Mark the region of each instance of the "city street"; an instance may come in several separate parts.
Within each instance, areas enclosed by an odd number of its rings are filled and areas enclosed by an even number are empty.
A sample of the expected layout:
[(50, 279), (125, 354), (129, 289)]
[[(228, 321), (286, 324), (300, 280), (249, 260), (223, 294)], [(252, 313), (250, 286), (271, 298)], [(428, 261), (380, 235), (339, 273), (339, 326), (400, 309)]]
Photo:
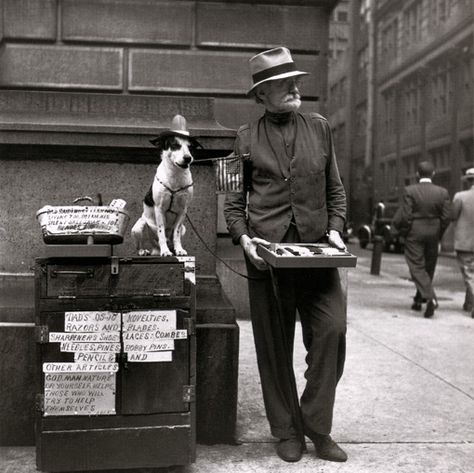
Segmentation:
[[(308, 453), (297, 464), (289, 464), (280, 460), (274, 452), (274, 439), (270, 436), (263, 408), (256, 365), (251, 328), (249, 320), (240, 320), (240, 373), (239, 382), (238, 445), (197, 446), (197, 462), (183, 470), (190, 473), (250, 472), (387, 473), (472, 473), (474, 469), (474, 351), (472, 347), (474, 320), (461, 309), (464, 291), (453, 256), (440, 256), (435, 282), (440, 304), (433, 319), (424, 319), (422, 313), (410, 311), (414, 290), (402, 255), (384, 253), (379, 277), (370, 275), (371, 250), (362, 250), (352, 243), (349, 249), (359, 256), (357, 268), (348, 270), (348, 351), (345, 373), (339, 385), (334, 421), (333, 436), (349, 454), (349, 462), (341, 464), (326, 462), (315, 458), (313, 446), (308, 443)], [(5, 448), (0, 448), (0, 473), (30, 473), (34, 471), (34, 448)], [(302, 344), (296, 343), (295, 366), (299, 388), (304, 384), (304, 356)]]

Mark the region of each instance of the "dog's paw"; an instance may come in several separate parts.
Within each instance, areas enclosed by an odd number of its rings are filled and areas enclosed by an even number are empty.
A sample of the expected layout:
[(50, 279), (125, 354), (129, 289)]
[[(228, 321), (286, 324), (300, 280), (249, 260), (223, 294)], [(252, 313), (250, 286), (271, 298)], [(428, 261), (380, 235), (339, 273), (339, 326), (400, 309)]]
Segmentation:
[(187, 256), (187, 251), (182, 248), (181, 249), (177, 249), (175, 252), (176, 256)]
[(164, 257), (173, 256), (173, 254), (169, 249), (167, 250), (162, 250), (161, 252), (161, 256)]
[(139, 249), (138, 251), (138, 255), (141, 256), (146, 256), (150, 255), (150, 251), (146, 249)]

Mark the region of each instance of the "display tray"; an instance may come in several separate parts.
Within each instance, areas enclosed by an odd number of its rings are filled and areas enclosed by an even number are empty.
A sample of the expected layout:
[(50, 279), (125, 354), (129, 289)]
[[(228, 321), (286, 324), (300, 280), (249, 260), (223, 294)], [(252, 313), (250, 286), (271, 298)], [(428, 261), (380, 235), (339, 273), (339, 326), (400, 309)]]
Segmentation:
[(336, 267), (356, 267), (357, 257), (347, 251), (343, 251), (325, 244), (315, 243), (272, 243), (269, 248), (259, 245), (257, 249), (258, 255), (274, 268), (313, 268)]

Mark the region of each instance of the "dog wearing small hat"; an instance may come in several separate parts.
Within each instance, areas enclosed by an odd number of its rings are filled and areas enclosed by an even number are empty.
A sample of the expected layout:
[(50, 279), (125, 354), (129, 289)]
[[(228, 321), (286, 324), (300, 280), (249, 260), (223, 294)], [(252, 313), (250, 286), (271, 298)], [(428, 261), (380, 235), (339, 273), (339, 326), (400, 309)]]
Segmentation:
[(139, 256), (153, 255), (166, 256), (185, 256), (188, 252), (183, 248), (181, 239), (185, 232), (184, 221), (188, 207), (193, 195), (193, 183), (190, 166), (194, 159), (190, 150), (201, 145), (187, 131), (185, 118), (177, 114), (173, 119), (170, 130), (162, 132), (158, 137), (150, 141), (158, 150), (161, 160), (157, 168), (153, 182), (143, 201), (143, 213), (131, 229), (132, 238)]

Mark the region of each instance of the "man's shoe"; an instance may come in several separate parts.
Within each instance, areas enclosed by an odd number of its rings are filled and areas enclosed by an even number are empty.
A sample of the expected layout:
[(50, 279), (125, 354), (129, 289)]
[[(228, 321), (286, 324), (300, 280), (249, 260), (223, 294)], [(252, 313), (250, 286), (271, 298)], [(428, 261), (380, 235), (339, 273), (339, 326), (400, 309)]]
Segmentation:
[(316, 453), (317, 456), (322, 459), (335, 462), (345, 462), (348, 458), (346, 454), (331, 437), (330, 435), (314, 434), (311, 438), (315, 447)]
[(302, 457), (302, 452), (303, 450), (301, 442), (295, 438), (291, 438), (289, 439), (281, 439), (278, 443), (276, 447), (276, 451), (279, 457), (283, 460), (287, 462), (295, 462), (299, 461)]
[(417, 301), (414, 301), (411, 307), (412, 310), (417, 311), (421, 311), (422, 309), (422, 303)]
[(463, 305), (463, 310), (467, 312), (472, 312), (474, 309), (472, 305), (473, 304), (466, 303), (466, 301)]
[(426, 309), (424, 315), (425, 318), (431, 318), (434, 314), (434, 312), (437, 306), (434, 301), (435, 300), (429, 299), (431, 300), (428, 300)]

